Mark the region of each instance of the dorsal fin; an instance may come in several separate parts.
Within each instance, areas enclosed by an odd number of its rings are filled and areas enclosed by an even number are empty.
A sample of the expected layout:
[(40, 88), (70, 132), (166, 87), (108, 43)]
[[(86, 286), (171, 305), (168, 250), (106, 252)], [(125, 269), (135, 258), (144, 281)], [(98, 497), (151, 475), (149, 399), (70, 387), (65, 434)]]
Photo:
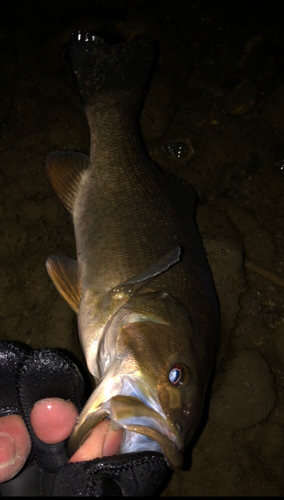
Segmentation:
[(66, 152), (56, 151), (49, 154), (46, 159), (46, 171), (49, 182), (60, 200), (68, 211), (72, 214), (74, 204), (82, 177), (85, 171), (89, 166), (89, 157), (82, 153), (77, 153), (70, 151)]
[(47, 258), (46, 265), (47, 271), (54, 284), (62, 296), (76, 313), (78, 312), (81, 298), (81, 288), (80, 277), (78, 271), (78, 265), (76, 260), (63, 255), (53, 255)]

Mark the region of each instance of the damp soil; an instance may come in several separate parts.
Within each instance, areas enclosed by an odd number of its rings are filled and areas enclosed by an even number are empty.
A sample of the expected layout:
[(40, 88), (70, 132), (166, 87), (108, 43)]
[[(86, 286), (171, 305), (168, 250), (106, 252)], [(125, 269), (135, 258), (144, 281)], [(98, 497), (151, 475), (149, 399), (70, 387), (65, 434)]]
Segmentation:
[(149, 1), (42, 1), (4, 2), (0, 30), (0, 180), (0, 307), (1, 339), (21, 341), (33, 347), (62, 347), (84, 364), (78, 340), (75, 315), (56, 291), (45, 270), (45, 260), (49, 255), (58, 253), (76, 256), (72, 222), (50, 188), (45, 175), (44, 162), (47, 154), (55, 150), (89, 151), (89, 134), (87, 124), (75, 90), (65, 53), (70, 32), (79, 29), (91, 29), (112, 41), (131, 38), (136, 35), (154, 38), (159, 48), (159, 60), (142, 110), (141, 131), (150, 157), (162, 167), (191, 183), (198, 194), (197, 220), (212, 269), (220, 303), (221, 336), (214, 374), (201, 425), (186, 454), (185, 469), (172, 475), (161, 491), (162, 496), (283, 495), (284, 460), (284, 257), (283, 253), (284, 221), (284, 46), (282, 2), (272, 1), (268, 3), (223, 1), (208, 2), (179, 0)]

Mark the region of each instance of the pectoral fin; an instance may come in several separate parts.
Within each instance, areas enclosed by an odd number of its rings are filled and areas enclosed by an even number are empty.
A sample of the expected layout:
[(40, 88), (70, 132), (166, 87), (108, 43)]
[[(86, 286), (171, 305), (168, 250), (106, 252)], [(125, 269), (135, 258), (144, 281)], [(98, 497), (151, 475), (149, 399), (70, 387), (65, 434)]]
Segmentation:
[(47, 258), (46, 265), (47, 271), (54, 284), (62, 296), (76, 313), (78, 312), (81, 298), (81, 285), (78, 270), (78, 265), (76, 260), (63, 255), (54, 255)]
[(116, 296), (120, 298), (123, 295), (128, 298), (134, 295), (140, 289), (151, 281), (157, 276), (166, 271), (180, 260), (181, 252), (181, 248), (177, 246), (169, 252), (156, 262), (141, 272), (132, 277), (128, 280), (116, 286), (110, 290), (109, 295)]

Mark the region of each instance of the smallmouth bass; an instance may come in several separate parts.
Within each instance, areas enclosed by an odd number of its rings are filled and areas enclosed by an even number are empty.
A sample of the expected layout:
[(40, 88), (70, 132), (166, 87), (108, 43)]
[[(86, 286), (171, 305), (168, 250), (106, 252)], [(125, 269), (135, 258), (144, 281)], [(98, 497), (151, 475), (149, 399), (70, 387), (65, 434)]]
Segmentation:
[(215, 356), (219, 327), (218, 302), (210, 269), (195, 220), (196, 194), (191, 186), (163, 171), (149, 160), (141, 139), (138, 126), (139, 113), (156, 57), (153, 42), (148, 39), (135, 39), (111, 46), (91, 32), (80, 31), (70, 37), (69, 57), (75, 80), (90, 128), (90, 156), (72, 152), (53, 152), (46, 159), (47, 175), (52, 187), (73, 218), (76, 242), (77, 260), (64, 256), (49, 256), (46, 264), (48, 273), (59, 291), (78, 316), (79, 337), (89, 370), (97, 386), (85, 405), (69, 441), (70, 454), (74, 453), (88, 436), (93, 427), (106, 418), (111, 421), (111, 429), (123, 429), (119, 453), (149, 450), (162, 452), (173, 470), (182, 466), (184, 449), (192, 437), (200, 420), (206, 391)]

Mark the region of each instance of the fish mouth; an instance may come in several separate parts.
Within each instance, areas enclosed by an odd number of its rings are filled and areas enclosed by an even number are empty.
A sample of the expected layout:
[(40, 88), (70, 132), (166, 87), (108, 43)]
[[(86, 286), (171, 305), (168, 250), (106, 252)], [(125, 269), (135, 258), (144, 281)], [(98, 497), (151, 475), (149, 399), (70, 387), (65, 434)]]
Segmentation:
[(143, 451), (157, 451), (163, 454), (169, 466), (174, 469), (181, 468), (183, 459), (182, 446), (178, 438), (174, 425), (169, 423), (165, 418), (156, 411), (147, 406), (136, 397), (120, 395), (116, 395), (111, 398), (98, 409), (94, 411), (87, 412), (83, 416), (84, 410), (74, 428), (69, 440), (68, 447), (69, 456), (72, 456), (88, 437), (92, 431), (100, 422), (106, 418), (110, 420), (110, 429), (116, 430), (120, 428), (123, 430), (119, 453), (120, 454)]

